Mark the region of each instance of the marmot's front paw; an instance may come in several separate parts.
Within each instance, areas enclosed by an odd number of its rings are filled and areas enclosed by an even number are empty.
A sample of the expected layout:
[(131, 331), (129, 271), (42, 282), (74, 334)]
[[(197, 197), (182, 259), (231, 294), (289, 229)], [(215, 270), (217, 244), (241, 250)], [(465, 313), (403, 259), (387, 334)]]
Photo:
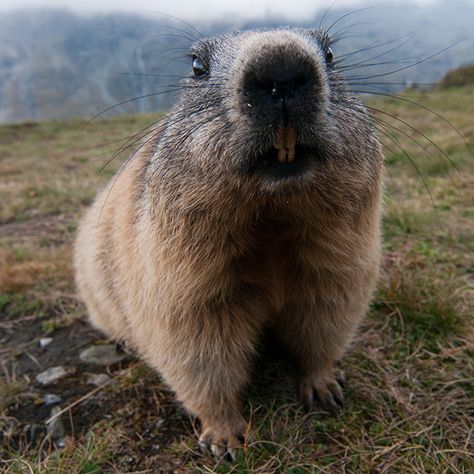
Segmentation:
[(313, 407), (315, 401), (318, 401), (325, 410), (334, 414), (338, 412), (343, 407), (344, 401), (342, 387), (345, 383), (344, 373), (339, 370), (335, 370), (328, 375), (323, 376), (315, 374), (301, 378), (299, 382), (299, 397), (302, 404), (310, 411)]
[(205, 426), (199, 440), (199, 445), (202, 451), (210, 450), (214, 456), (224, 459), (231, 462), (235, 461), (239, 449), (243, 447), (245, 439), (244, 433), (247, 425), (243, 419), (238, 419), (230, 423), (226, 422)]

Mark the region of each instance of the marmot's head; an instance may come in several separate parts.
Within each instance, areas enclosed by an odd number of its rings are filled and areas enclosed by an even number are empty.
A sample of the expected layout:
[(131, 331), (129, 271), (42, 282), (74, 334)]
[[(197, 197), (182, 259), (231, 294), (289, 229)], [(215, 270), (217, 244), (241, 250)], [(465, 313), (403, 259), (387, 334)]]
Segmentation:
[(350, 186), (368, 186), (378, 173), (372, 173), (370, 168), (380, 167), (380, 151), (366, 110), (349, 91), (343, 78), (337, 71), (337, 60), (331, 48), (331, 39), (321, 30), (287, 28), (278, 30), (237, 32), (199, 41), (192, 46), (190, 62), (190, 76), (183, 81), (183, 89), (179, 102), (171, 112), (156, 156), (158, 160), (168, 157), (168, 164), (180, 162), (182, 167), (180, 171), (211, 179), (234, 176), (239, 185), (250, 184), (260, 191), (278, 193), (289, 191), (293, 194), (309, 188), (331, 186), (343, 186), (347, 177)]

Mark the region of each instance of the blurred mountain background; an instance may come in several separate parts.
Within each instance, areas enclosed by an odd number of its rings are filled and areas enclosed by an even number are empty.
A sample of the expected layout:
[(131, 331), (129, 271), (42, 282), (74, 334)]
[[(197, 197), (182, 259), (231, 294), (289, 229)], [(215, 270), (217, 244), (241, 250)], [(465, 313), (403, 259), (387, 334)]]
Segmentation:
[[(105, 115), (166, 110), (170, 106), (179, 88), (179, 78), (190, 73), (191, 65), (186, 53), (191, 42), (199, 37), (194, 27), (207, 37), (233, 29), (263, 28), (289, 24), (282, 18), (270, 18), (260, 21), (240, 21), (224, 18), (220, 22), (187, 24), (163, 15), (96, 14), (80, 15), (57, 9), (27, 9), (0, 13), (0, 123), (50, 119), (62, 119), (76, 116), (91, 117), (110, 108)], [(345, 75), (353, 80), (356, 91), (382, 93), (399, 90), (408, 85), (418, 84), (424, 88), (439, 80), (450, 70), (459, 66), (474, 63), (474, 4), (466, 0), (423, 4), (397, 3), (359, 10), (333, 7), (323, 20), (322, 26), (328, 28), (336, 21), (330, 32), (340, 39), (334, 47), (335, 58), (343, 58), (343, 66), (354, 65), (345, 69)], [(318, 27), (324, 12), (320, 11), (305, 21), (294, 25)]]

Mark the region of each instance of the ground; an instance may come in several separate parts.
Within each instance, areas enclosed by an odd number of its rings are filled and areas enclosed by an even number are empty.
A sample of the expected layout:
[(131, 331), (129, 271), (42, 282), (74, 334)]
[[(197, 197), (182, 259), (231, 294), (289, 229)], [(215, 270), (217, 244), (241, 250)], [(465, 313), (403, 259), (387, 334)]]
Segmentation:
[[(428, 92), (406, 91), (402, 99), (369, 100), (385, 150), (387, 167), (384, 260), (380, 284), (368, 315), (342, 365), (347, 377), (346, 406), (340, 415), (333, 417), (319, 409), (306, 414), (297, 402), (290, 368), (273, 353), (257, 363), (255, 380), (245, 397), (250, 437), (235, 466), (200, 454), (196, 442), (197, 424), (182, 410), (158, 375), (131, 354), (124, 353), (121, 361), (105, 367), (84, 362), (78, 356), (86, 347), (109, 343), (88, 325), (84, 306), (76, 299), (71, 262), (71, 247), (78, 219), (95, 194), (130, 153), (125, 140), (157, 118), (150, 116), (121, 117), (88, 123), (84, 121), (29, 123), (0, 127), (0, 471), (11, 473), (188, 472), (377, 473), (410, 472), (463, 473), (474, 472), (474, 342), (472, 325), (474, 310), (474, 155), (474, 89), (470, 88)], [(57, 365), (65, 368), (65, 376), (44, 387), (35, 380), (38, 374)], [(46, 428), (46, 420), (61, 409), (59, 433)], [(107, 373), (105, 385), (99, 387), (88, 382), (92, 373)], [(46, 394), (60, 396), (58, 403), (48, 404)], [(47, 346), (40, 347), (40, 338), (53, 338)]]

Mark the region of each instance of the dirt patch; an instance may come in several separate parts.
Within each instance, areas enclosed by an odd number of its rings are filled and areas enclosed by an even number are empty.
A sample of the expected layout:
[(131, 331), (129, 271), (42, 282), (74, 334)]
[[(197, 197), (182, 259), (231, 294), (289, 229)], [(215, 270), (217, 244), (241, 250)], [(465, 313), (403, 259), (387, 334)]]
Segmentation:
[[(61, 418), (64, 426), (66, 439), (77, 439), (82, 437), (98, 422), (117, 424), (127, 434), (114, 455), (113, 465), (124, 470), (135, 470), (156, 465), (157, 459), (174, 469), (179, 466), (161, 451), (183, 437), (188, 437), (192, 432), (189, 418), (174, 400), (173, 394), (162, 384), (158, 376), (131, 355), (127, 355), (124, 361), (107, 367), (83, 363), (79, 357), (80, 352), (90, 345), (104, 342), (102, 335), (91, 328), (87, 322), (80, 320), (49, 335), (53, 340), (45, 347), (40, 347), (40, 340), (43, 336), (40, 322), (35, 318), (23, 318), (14, 322), (0, 315), (0, 322), (2, 346), (0, 354), (6, 380), (20, 387), (19, 393), (10, 403), (0, 424), (0, 444), (7, 450), (23, 451), (36, 447), (48, 452), (57, 447), (48, 439), (46, 426), (54, 405), (66, 410)], [(68, 374), (48, 386), (43, 386), (36, 381), (37, 374), (51, 367), (63, 366)], [(88, 382), (90, 375), (105, 372), (110, 378), (110, 383), (104, 388), (96, 387)], [(53, 394), (59, 402), (48, 404), (45, 400)]]

